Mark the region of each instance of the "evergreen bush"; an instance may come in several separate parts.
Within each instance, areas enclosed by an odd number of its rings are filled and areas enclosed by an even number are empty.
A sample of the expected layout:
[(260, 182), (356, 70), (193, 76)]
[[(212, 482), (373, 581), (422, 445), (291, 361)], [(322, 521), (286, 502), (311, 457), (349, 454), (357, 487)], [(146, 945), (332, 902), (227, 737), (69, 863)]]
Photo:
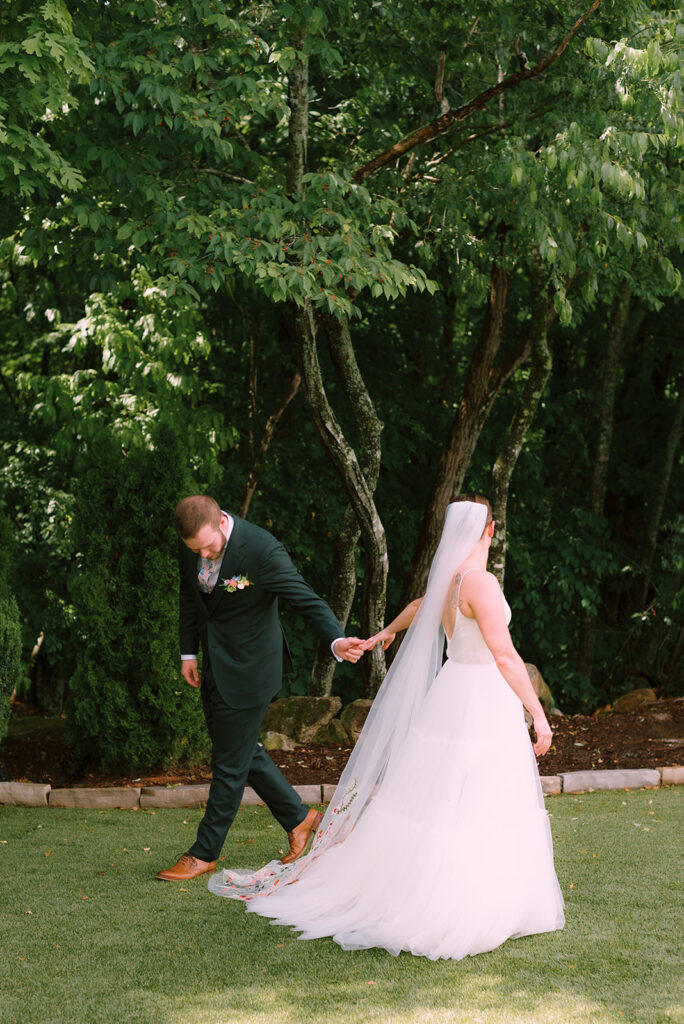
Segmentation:
[(86, 468), (75, 486), (75, 511), (72, 526), (77, 561), (71, 584), (77, 635), (76, 668), (71, 684), (67, 721), (74, 752), (81, 764), (90, 763), (106, 769), (142, 770), (166, 766), (170, 760), (191, 760), (201, 754), (207, 742), (198, 692), (187, 685), (179, 674), (177, 540), (172, 524), (173, 505), (188, 487), (187, 453), (183, 444), (167, 427), (162, 429), (150, 440), (126, 452), (113, 436), (102, 434), (91, 444)]
[(0, 517), (0, 741), (5, 737), (10, 715), (10, 696), (19, 685), (22, 679), (21, 644), (21, 630), (18, 606), (9, 586), (8, 575), (11, 545), (10, 526), (4, 517)]

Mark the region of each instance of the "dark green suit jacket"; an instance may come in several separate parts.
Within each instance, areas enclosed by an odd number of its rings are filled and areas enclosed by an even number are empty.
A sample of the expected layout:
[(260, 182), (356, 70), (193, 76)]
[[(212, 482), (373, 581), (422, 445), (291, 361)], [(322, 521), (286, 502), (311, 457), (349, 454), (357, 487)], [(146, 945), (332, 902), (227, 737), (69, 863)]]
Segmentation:
[[(268, 703), (281, 689), (283, 671), (292, 668), (278, 613), (278, 599), (282, 598), (298, 611), (320, 639), (328, 643), (344, 635), (344, 630), (328, 606), (309, 586), (295, 568), (283, 546), (268, 532), (231, 514), (234, 523), (215, 588), (208, 598), (202, 595), (197, 582), (198, 556), (179, 540), (180, 596), (180, 645), (182, 654), (193, 654), (202, 646), (204, 675), (210, 663), (217, 688), (228, 705), (237, 708), (256, 707)], [(251, 584), (244, 589), (226, 592), (222, 586), (223, 580), (245, 575)]]

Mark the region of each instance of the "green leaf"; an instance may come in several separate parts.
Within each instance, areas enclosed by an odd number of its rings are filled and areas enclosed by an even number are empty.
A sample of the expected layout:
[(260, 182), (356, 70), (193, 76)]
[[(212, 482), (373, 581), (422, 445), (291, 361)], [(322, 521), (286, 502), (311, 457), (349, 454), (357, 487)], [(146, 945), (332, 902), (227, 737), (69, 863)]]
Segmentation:
[(37, 56), (41, 56), (43, 52), (41, 43), (38, 37), (31, 37), (33, 38), (26, 39), (22, 41), (21, 45), (24, 51), (30, 54), (33, 54)]

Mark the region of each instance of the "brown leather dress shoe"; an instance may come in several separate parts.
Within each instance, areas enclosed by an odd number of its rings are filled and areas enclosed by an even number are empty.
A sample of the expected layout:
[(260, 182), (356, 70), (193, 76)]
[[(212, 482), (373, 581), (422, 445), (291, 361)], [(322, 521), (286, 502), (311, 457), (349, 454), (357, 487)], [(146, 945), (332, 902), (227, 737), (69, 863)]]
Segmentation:
[(214, 870), (215, 868), (215, 862), (206, 862), (188, 854), (184, 854), (172, 868), (159, 871), (156, 876), (158, 879), (174, 881), (186, 881)]
[(322, 819), (322, 814), (314, 809), (310, 809), (303, 821), (288, 833), (290, 848), (289, 853), (280, 860), (284, 864), (288, 864), (296, 860), (306, 852), (309, 841), (317, 829)]

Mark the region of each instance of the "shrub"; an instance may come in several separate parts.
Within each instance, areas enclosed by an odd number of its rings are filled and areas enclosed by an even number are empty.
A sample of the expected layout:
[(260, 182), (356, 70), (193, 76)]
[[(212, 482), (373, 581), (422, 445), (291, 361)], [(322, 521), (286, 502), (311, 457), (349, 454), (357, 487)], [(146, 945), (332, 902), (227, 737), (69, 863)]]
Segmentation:
[(185, 683), (179, 673), (178, 630), (178, 586), (175, 533), (171, 524), (174, 502), (187, 488), (187, 451), (177, 437), (167, 428), (157, 431), (151, 442), (126, 452), (112, 436), (102, 434), (90, 448), (87, 467), (75, 486), (75, 511), (72, 525), (76, 562), (71, 583), (77, 637), (76, 670), (71, 682), (67, 723), (77, 758), (109, 769), (137, 770), (162, 767), (171, 759), (190, 760), (202, 752), (206, 739), (199, 695)]

